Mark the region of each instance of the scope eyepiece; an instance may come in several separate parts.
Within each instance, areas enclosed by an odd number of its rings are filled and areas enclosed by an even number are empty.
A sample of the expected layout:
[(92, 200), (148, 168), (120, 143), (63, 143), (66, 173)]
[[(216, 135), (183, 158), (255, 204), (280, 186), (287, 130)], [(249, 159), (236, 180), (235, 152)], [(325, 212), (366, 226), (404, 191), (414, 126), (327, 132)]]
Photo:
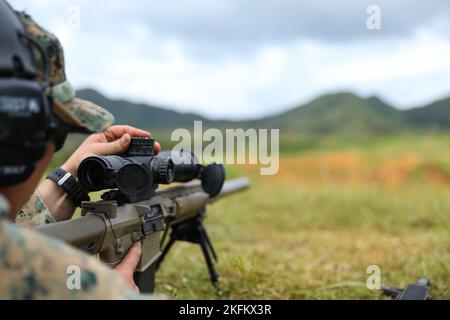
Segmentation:
[(107, 185), (107, 175), (108, 165), (102, 158), (98, 157), (89, 157), (82, 161), (79, 167), (78, 172), (78, 179), (80, 183), (86, 191), (97, 191), (101, 190), (106, 189)]

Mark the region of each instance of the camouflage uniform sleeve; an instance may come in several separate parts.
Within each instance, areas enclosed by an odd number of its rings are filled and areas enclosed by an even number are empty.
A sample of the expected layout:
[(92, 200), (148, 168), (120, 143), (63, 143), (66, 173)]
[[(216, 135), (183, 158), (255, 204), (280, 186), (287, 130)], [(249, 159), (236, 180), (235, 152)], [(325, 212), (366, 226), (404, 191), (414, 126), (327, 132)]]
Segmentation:
[(39, 234), (34, 231), (7, 222), (3, 220), (0, 224), (0, 299), (100, 299), (154, 299), (159, 297), (148, 295), (139, 295), (116, 273), (108, 267), (97, 260), (57, 240)]
[(46, 224), (54, 223), (56, 222), (55, 218), (51, 214), (49, 210), (41, 199), (37, 191), (36, 190), (30, 199), (22, 208), (17, 214), (15, 222), (23, 227), (31, 228), (39, 225)]

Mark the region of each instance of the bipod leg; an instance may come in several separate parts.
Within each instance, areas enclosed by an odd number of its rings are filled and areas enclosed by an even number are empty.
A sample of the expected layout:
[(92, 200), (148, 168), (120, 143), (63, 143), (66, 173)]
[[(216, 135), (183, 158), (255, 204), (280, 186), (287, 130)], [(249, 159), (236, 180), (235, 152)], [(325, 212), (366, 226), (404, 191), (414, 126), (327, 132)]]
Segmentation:
[(206, 232), (202, 224), (201, 223), (198, 227), (199, 238), (200, 238), (199, 244), (201, 247), (208, 269), (210, 275), (211, 281), (214, 286), (216, 286), (218, 281), (218, 277), (219, 277), (216, 271), (210, 255), (210, 250), (215, 260), (217, 261), (217, 257), (213, 248), (210, 242)]
[(203, 254), (208, 268), (212, 284), (216, 286), (219, 276), (215, 269), (215, 268), (211, 255), (217, 263), (218, 260), (217, 255), (204, 226), (203, 221), (206, 213), (202, 211), (193, 217), (170, 226), (171, 231), (169, 240), (163, 248), (162, 253), (156, 264), (156, 269), (158, 269), (171, 248), (176, 241), (183, 241), (200, 245)]
[(171, 235), (169, 239), (167, 244), (164, 247), (160, 256), (156, 262), (156, 270), (158, 270), (164, 259), (167, 254), (175, 242), (177, 240)]

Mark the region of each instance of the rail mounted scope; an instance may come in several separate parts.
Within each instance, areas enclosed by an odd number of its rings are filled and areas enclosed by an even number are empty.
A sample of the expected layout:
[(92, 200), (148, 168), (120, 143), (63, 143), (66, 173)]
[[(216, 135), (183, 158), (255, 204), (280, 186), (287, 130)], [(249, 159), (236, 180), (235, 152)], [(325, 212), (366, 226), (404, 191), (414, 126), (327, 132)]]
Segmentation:
[(156, 156), (154, 150), (155, 138), (131, 138), (129, 149), (124, 156), (97, 156), (89, 157), (82, 161), (78, 169), (78, 179), (83, 188), (88, 192), (115, 189), (102, 195), (103, 200), (114, 200), (125, 203), (132, 203), (147, 200), (153, 196), (159, 184), (170, 184), (174, 182), (185, 182), (195, 179), (201, 179), (202, 189), (211, 197), (215, 197), (221, 190), (225, 180), (225, 170), (223, 165), (213, 163), (206, 166), (199, 164), (194, 154), (190, 151), (168, 152), (162, 152)]

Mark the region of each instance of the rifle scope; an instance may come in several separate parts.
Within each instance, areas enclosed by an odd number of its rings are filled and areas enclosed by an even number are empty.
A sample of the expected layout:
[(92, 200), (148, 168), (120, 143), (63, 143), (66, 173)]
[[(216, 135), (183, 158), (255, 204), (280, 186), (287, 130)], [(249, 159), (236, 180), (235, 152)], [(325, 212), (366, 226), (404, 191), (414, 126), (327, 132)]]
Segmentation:
[(116, 188), (126, 196), (137, 196), (153, 188), (158, 184), (171, 184), (174, 180), (174, 165), (172, 161), (169, 157), (154, 156), (154, 139), (142, 138), (132, 138), (128, 152), (124, 157), (118, 156), (95, 156), (87, 158), (81, 162), (78, 171), (78, 178), (81, 185), (88, 191), (97, 191)]
[[(214, 163), (205, 166), (200, 164), (194, 154), (190, 151), (168, 152), (162, 152), (158, 155), (154, 155), (154, 139), (148, 138), (132, 138), (127, 154), (123, 156), (95, 156), (87, 158), (80, 163), (78, 170), (78, 179), (83, 188), (88, 192), (117, 188), (122, 198), (129, 202), (134, 202), (150, 198), (159, 184), (169, 184), (173, 182), (185, 182), (200, 178), (202, 189), (211, 197), (218, 195), (224, 183), (225, 177), (225, 169), (223, 165)], [(108, 193), (115, 197), (116, 193)]]

